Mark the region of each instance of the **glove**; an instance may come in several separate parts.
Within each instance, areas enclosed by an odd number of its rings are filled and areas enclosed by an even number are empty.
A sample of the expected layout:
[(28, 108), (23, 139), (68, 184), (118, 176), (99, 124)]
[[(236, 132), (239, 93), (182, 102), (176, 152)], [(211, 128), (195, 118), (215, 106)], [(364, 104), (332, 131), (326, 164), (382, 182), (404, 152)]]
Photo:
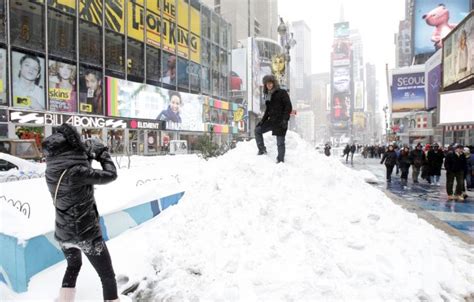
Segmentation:
[(98, 160), (104, 151), (107, 151), (108, 149), (101, 141), (95, 138), (90, 138), (92, 139), (87, 139), (84, 143), (86, 147), (86, 153), (89, 159)]
[(262, 126), (263, 125), (263, 121), (262, 120), (260, 121), (255, 125), (258, 127)]
[(282, 120), (280, 125), (282, 129), (287, 130), (288, 128), (288, 121), (286, 120)]

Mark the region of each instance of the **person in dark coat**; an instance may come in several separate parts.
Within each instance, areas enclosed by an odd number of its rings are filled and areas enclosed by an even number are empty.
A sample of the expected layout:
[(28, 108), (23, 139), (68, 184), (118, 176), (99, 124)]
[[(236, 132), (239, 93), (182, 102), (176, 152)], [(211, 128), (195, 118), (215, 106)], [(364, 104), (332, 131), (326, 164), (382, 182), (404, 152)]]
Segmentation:
[(325, 155), (329, 157), (331, 154), (330, 149), (331, 151), (331, 147), (328, 142), (327, 144), (326, 142), (324, 149), (324, 151)]
[(386, 171), (386, 176), (387, 182), (391, 182), (391, 177), (393, 169), (397, 161), (397, 154), (395, 153), (393, 145), (390, 145), (381, 160), (380, 164), (383, 164), (385, 161)]
[(418, 183), (418, 179), (420, 172), (421, 168), (425, 162), (426, 161), (426, 157), (424, 152), (420, 143), (418, 143), (415, 148), (415, 149), (410, 152), (410, 161), (412, 165), (412, 178), (414, 183)]
[(351, 160), (351, 164), (353, 164), (353, 160), (354, 154), (356, 151), (356, 146), (354, 143), (350, 146)]
[(410, 164), (410, 155), (409, 148), (405, 146), (400, 152), (398, 158), (399, 165), (401, 172), (401, 180), (402, 184), (407, 184), (407, 180), (409, 172)]
[[(76, 281), (82, 264), (81, 251), (85, 254), (97, 272), (102, 282), (104, 300), (118, 301), (117, 285), (110, 255), (103, 238), (99, 222), (99, 216), (94, 196), (94, 185), (110, 183), (117, 178), (116, 168), (105, 146), (99, 142), (90, 140), (85, 145), (81, 140), (80, 135), (74, 127), (64, 123), (58, 129), (57, 133), (53, 134), (45, 139), (42, 145), (46, 158), (46, 169), (45, 176), (48, 189), (51, 194), (56, 211), (55, 228), (55, 238), (58, 242), (67, 261), (67, 267), (59, 294), (59, 301), (74, 301)], [(92, 160), (96, 160), (102, 165), (102, 170), (92, 169), (91, 164)]]
[(288, 123), (290, 118), (290, 114), (292, 110), (292, 105), (288, 93), (279, 87), (278, 81), (271, 75), (267, 75), (263, 78), (265, 105), (266, 103), (266, 109), (261, 121), (256, 125), (255, 132), (255, 136), (258, 149), (258, 155), (262, 155), (267, 153), (262, 134), (272, 130), (272, 135), (277, 136), (277, 144), (278, 150), (277, 163), (284, 162), (285, 150), (285, 137), (288, 127)]
[(430, 184), (440, 186), (440, 181), (439, 183), (441, 173), (441, 169), (443, 164), (443, 161), (445, 156), (443, 151), (439, 148), (439, 143), (434, 143), (433, 148), (428, 151), (427, 156), (427, 162), (429, 178), (429, 182)]
[[(458, 145), (454, 151), (450, 151), (446, 156), (445, 162), (445, 166), (447, 178), (447, 184), (446, 182), (447, 189), (448, 199), (452, 200), (456, 199), (461, 201), (465, 199), (462, 195), (464, 183), (464, 173), (466, 166), (466, 158), (463, 152), (463, 146)], [(455, 192), (456, 196), (453, 195), (453, 187), (455, 178), (456, 180), (456, 190)]]

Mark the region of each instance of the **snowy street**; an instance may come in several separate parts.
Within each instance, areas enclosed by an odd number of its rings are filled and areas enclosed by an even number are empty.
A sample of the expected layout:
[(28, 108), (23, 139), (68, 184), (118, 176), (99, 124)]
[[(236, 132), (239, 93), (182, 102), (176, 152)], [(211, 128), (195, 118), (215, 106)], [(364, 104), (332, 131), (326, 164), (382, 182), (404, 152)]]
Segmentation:
[[(160, 177), (149, 185), (160, 187), (162, 179), (174, 179), (186, 192), (180, 202), (148, 222), (107, 242), (117, 276), (127, 275), (132, 283), (137, 280), (139, 287), (129, 295), (135, 301), (395, 301), (429, 300), (462, 301), (474, 295), (474, 247), (441, 231), (395, 204), (379, 189), (365, 182), (361, 172), (347, 168), (338, 158), (321, 155), (294, 133), (287, 133), (287, 156), (284, 164), (275, 164), (276, 150), (275, 138), (268, 134), (264, 136), (269, 154), (257, 157), (255, 141), (243, 142), (223, 156), (205, 161), (195, 156), (150, 157), (132, 161), (133, 176), (125, 169), (119, 170), (119, 177), (141, 177), (160, 167)], [(66, 265), (63, 261), (32, 277), (27, 293), (15, 294), (4, 285), (0, 285), (2, 300), (34, 300), (53, 301), (56, 297)], [(84, 261), (77, 285), (77, 298), (81, 301), (100, 301), (101, 289), (99, 280), (88, 261)], [(102, 187), (97, 199), (99, 210), (115, 202), (105, 197), (110, 184)], [(30, 180), (39, 187), (31, 192), (44, 190), (44, 183), (39, 180)], [(28, 223), (17, 221), (17, 228), (28, 228)], [(51, 199), (37, 201), (50, 205)], [(45, 206), (45, 213), (52, 209)], [(116, 199), (117, 194), (109, 191)]]
[[(403, 187), (400, 181), (400, 174), (396, 175), (394, 170), (392, 178), (392, 182), (387, 184), (385, 180), (386, 174), (385, 166), (380, 164), (380, 159), (373, 159), (369, 158), (365, 159), (360, 155), (356, 153), (353, 165), (347, 164), (357, 170), (367, 170), (371, 172), (376, 176), (377, 180), (376, 186), (380, 188), (384, 188), (406, 201), (413, 203), (417, 206), (427, 211), (439, 219), (447, 223), (456, 229), (463, 232), (468, 235), (474, 240), (474, 192), (466, 192), (471, 196), (463, 202), (448, 201), (446, 190), (446, 173), (443, 168), (440, 186), (432, 186), (424, 180), (420, 179), (420, 183), (416, 184), (413, 183), (410, 170), (408, 181), (408, 186)], [(341, 158), (342, 162), (345, 163), (345, 158)]]

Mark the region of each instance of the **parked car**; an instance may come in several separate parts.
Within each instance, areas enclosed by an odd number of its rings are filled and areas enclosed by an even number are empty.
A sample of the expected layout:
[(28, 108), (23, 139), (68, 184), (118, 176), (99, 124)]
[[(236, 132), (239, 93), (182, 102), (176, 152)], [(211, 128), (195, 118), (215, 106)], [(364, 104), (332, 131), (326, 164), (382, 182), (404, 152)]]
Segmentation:
[(43, 177), (46, 168), (46, 164), (27, 160), (4, 153), (0, 153), (0, 182), (6, 182), (27, 179)]
[(43, 156), (38, 147), (36, 140), (32, 139), (0, 139), (0, 153), (4, 153), (12, 155), (23, 159), (37, 161), (42, 161)]

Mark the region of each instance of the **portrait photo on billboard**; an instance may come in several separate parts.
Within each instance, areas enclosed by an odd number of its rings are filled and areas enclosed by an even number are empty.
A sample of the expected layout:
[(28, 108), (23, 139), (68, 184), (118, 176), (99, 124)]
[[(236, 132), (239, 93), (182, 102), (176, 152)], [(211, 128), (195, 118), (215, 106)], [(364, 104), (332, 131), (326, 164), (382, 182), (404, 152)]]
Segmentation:
[(13, 106), (15, 107), (39, 110), (45, 110), (45, 90), (44, 79), (45, 69), (44, 58), (35, 55), (12, 51), (12, 74)]
[(76, 71), (76, 65), (69, 64), (53, 60), (49, 61), (48, 75), (49, 87), (48, 86), (49, 104), (49, 108), (51, 111), (64, 112), (76, 112), (77, 108)]
[(165, 52), (162, 52), (163, 56), (163, 61), (164, 63), (162, 67), (163, 68), (161, 80), (162, 83), (171, 86), (176, 86), (177, 76), (177, 59), (176, 55)]
[(166, 129), (171, 130), (203, 131), (203, 106), (202, 97), (196, 94), (184, 93), (172, 90), (167, 90), (167, 95), (165, 98), (165, 108), (160, 112), (155, 120), (166, 121)]
[(79, 76), (80, 80), (79, 103), (79, 112), (82, 113), (103, 115), (103, 83), (102, 72), (94, 69), (83, 66), (81, 66)]
[(399, 112), (425, 109), (425, 72), (415, 72), (417, 73), (393, 74), (392, 77), (391, 93), (392, 105), (392, 112)]
[(474, 74), (474, 12), (472, 12), (460, 25), (448, 35), (444, 41), (445, 45), (443, 49), (443, 87), (445, 88), (455, 83), (459, 83), (464, 87), (470, 86), (474, 81), (472, 80), (462, 84), (460, 82), (464, 79)]
[(334, 67), (333, 70), (333, 86), (335, 93), (350, 93), (350, 81), (351, 83), (350, 74), (350, 67)]
[(414, 8), (412, 28), (413, 32), (413, 47), (415, 55), (422, 54), (430, 54), (443, 47), (443, 43), (442, 39), (446, 37), (452, 29), (466, 17), (469, 12), (470, 0), (453, 0), (442, 2), (435, 0), (420, 0), (415, 1)]
[(7, 68), (6, 50), (2, 48), (0, 48), (0, 105), (6, 105), (8, 104), (7, 93), (8, 82), (7, 81), (6, 66)]
[(332, 120), (333, 122), (344, 121), (348, 121), (351, 117), (350, 113), (351, 103), (350, 95), (346, 94), (336, 94), (333, 96), (332, 109)]

